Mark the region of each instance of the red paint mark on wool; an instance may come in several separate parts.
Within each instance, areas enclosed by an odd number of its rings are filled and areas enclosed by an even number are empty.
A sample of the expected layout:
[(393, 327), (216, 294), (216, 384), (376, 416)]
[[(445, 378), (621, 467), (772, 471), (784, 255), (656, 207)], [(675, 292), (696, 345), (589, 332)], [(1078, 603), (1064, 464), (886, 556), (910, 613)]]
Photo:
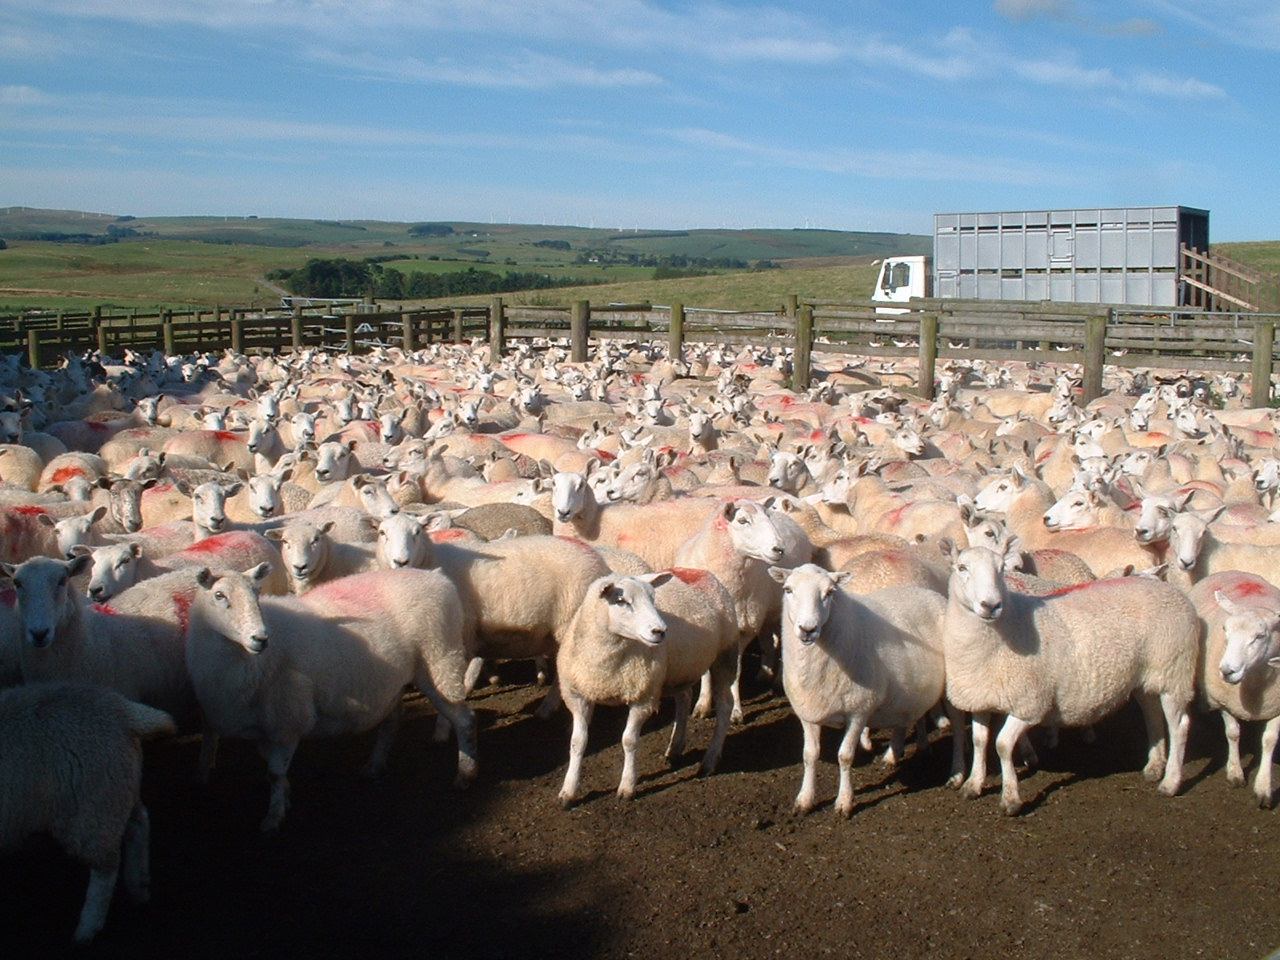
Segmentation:
[(143, 491), (142, 497), (154, 497), (171, 492), (174, 488), (174, 484), (163, 484), (154, 486)]
[(615, 453), (598, 449), (594, 449), (592, 452), (594, 456), (600, 459), (604, 463), (609, 463), (615, 460), (617, 456)]
[(192, 595), (188, 594), (174, 594), (172, 597), (175, 615), (181, 631), (185, 634), (189, 627), (190, 611), (193, 599)]
[(91, 605), (92, 610), (100, 614), (108, 616), (117, 616), (118, 612), (116, 609), (105, 603), (99, 603)]
[(380, 423), (373, 421), (360, 421), (365, 428), (367, 432), (376, 436), (380, 434)]
[(235, 441), (241, 439), (240, 437), (233, 433), (228, 431), (211, 431), (214, 438), (221, 442)]
[(185, 554), (195, 554), (219, 552), (234, 544), (237, 538), (235, 533), (227, 533), (209, 537), (194, 543), (181, 552)]
[(24, 505), (10, 508), (14, 513), (25, 516), (40, 516), (49, 513), (46, 509), (36, 506)]
[(1228, 585), (1223, 591), (1231, 600), (1238, 600), (1249, 597), (1267, 596), (1270, 592), (1267, 586), (1257, 580), (1249, 579), (1242, 579)]
[(1087, 581), (1082, 583), (1065, 586), (1051, 592), (1041, 595), (1045, 598), (1061, 596), (1101, 585), (1110, 582), (1119, 582), (1117, 581)]
[(373, 589), (368, 576), (357, 575), (338, 579), (321, 585), (305, 595), (310, 606), (335, 606), (347, 611), (366, 611), (379, 609), (381, 601), (377, 590)]
[[(583, 551), (594, 553), (594, 547), (579, 538), (565, 535), (557, 535), (557, 539), (576, 547)], [(623, 539), (620, 535), (619, 540)]]
[(431, 531), (428, 536), (433, 543), (442, 543), (453, 542), (463, 540), (469, 537), (470, 532), (464, 529), (458, 528), (448, 528), (446, 529)]
[(906, 513), (911, 506), (911, 503), (906, 503), (884, 514), (881, 519), (884, 524), (890, 527), (895, 527), (901, 524)]
[(671, 568), (669, 572), (675, 577), (687, 585), (696, 586), (704, 583), (710, 575), (706, 570), (694, 568)]
[(51, 479), (53, 484), (62, 484), (74, 478), (86, 475), (84, 469), (80, 467), (69, 466), (60, 468), (54, 471)]
[(95, 432), (108, 432), (110, 428), (104, 423), (88, 420), (84, 422), (88, 429)]

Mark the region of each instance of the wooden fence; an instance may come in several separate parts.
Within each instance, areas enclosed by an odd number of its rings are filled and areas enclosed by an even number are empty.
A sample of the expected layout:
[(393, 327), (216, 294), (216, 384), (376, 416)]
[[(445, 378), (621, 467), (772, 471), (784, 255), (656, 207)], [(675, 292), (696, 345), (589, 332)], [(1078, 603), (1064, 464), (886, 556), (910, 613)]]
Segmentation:
[(515, 338), (549, 338), (567, 340), (573, 361), (586, 361), (590, 339), (665, 340), (674, 354), (687, 343), (756, 344), (792, 351), (793, 386), (801, 390), (810, 384), (813, 352), (918, 358), (918, 392), (931, 398), (936, 362), (944, 358), (1075, 362), (1083, 365), (1087, 399), (1100, 395), (1104, 365), (1252, 373), (1254, 406), (1269, 405), (1277, 314), (1183, 310), (1172, 313), (1133, 307), (1046, 302), (916, 299), (895, 313), (885, 313), (883, 304), (791, 298), (775, 311), (739, 312), (644, 304), (593, 305), (584, 300), (557, 307), (512, 306), (495, 297), (487, 306), (326, 311), (297, 308), (287, 311), (235, 310), (120, 317), (102, 313), (48, 318), (0, 318), (0, 350), (22, 350), (34, 367), (53, 365), (64, 353), (95, 350), (117, 357), (127, 348), (143, 351), (159, 348), (170, 355), (200, 352), (276, 353), (315, 347), (361, 354), (380, 344), (415, 349), (437, 342), (489, 342), (492, 358), (502, 356)]

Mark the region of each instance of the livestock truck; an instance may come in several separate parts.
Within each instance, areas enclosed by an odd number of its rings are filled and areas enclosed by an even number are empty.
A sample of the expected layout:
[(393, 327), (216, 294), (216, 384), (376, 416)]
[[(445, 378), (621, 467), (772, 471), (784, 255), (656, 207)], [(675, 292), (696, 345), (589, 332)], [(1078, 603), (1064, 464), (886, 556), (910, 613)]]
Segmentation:
[[(983, 300), (1058, 301), (1170, 307), (1203, 305), (1203, 291), (1185, 266), (1184, 247), (1206, 256), (1209, 248), (1209, 211), (1181, 206), (938, 214), (934, 215), (933, 256), (887, 257), (882, 261), (872, 300), (888, 303), (904, 303), (913, 297), (963, 298)], [(881, 312), (899, 312), (893, 308), (880, 308)]]

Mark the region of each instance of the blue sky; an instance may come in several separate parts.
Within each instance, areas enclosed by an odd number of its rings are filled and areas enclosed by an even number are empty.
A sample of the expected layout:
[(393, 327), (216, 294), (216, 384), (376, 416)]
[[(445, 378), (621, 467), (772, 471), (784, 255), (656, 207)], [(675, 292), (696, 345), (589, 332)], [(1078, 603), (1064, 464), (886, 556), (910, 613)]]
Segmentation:
[(610, 227), (801, 227), (931, 233), (934, 212), (1179, 204), (1210, 209), (1213, 240), (1280, 239), (1280, 3), (1275, 0), (981, 0), (819, 0), (793, 3), (561, 0), (0, 0), (0, 203), (146, 216), (201, 214), (347, 219), (515, 221)]

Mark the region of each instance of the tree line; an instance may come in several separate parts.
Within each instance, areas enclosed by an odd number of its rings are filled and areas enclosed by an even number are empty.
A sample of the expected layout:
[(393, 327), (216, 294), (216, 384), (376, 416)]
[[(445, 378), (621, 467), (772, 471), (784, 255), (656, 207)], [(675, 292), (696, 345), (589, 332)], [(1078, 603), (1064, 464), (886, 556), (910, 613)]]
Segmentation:
[(553, 277), (545, 273), (512, 271), (501, 273), (469, 267), (465, 270), (443, 273), (415, 271), (408, 273), (372, 260), (354, 261), (343, 258), (312, 258), (300, 268), (274, 270), (267, 274), (267, 279), (279, 283), (296, 296), (323, 298), (338, 298), (372, 296), (381, 299), (434, 299), (482, 294), (499, 294), (519, 291), (581, 285), (591, 282), (572, 277)]

